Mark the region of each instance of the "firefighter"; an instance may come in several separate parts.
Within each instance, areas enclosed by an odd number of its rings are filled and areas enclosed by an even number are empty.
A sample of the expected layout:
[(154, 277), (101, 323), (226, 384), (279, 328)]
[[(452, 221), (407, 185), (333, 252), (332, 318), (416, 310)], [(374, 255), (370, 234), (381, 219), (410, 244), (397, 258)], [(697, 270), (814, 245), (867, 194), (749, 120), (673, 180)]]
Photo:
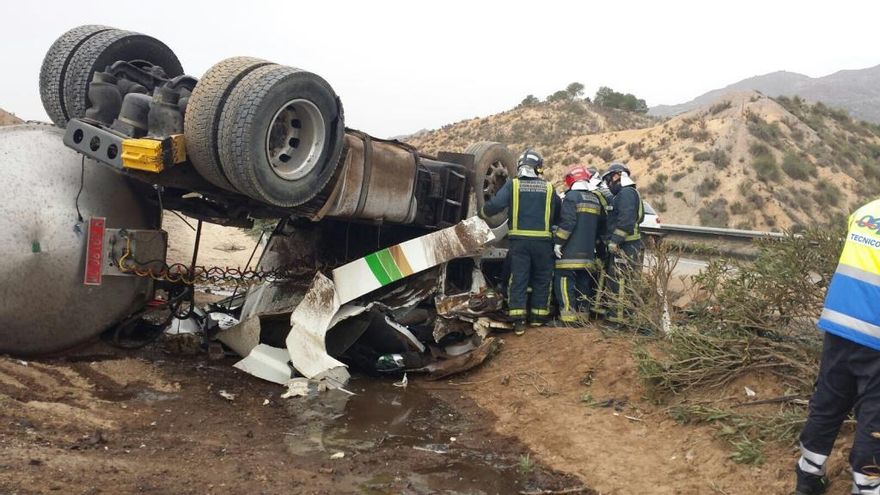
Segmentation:
[(561, 202), (552, 185), (538, 177), (543, 169), (543, 158), (535, 150), (527, 149), (518, 158), (517, 178), (506, 182), (494, 197), (485, 203), (479, 215), (484, 218), (508, 209), (510, 276), (508, 282), (508, 311), (514, 322), (514, 330), (517, 335), (523, 335), (527, 323), (537, 326), (545, 324), (549, 316), (549, 308), (552, 289), (554, 256), (551, 229), (555, 222)]
[(555, 263), (554, 285), (556, 297), (560, 312), (560, 319), (565, 325), (578, 322), (578, 313), (589, 313), (589, 303), (587, 299), (592, 283), (589, 270), (593, 268), (597, 233), (602, 210), (600, 201), (596, 194), (589, 190), (589, 182), (591, 175), (588, 170), (581, 166), (573, 166), (564, 177), (567, 190), (563, 199), (556, 231), (554, 251), (557, 259)]
[(598, 316), (603, 316), (606, 312), (604, 306), (607, 299), (604, 295), (608, 271), (612, 257), (608, 255), (607, 246), (610, 237), (610, 233), (607, 228), (607, 218), (611, 209), (612, 194), (602, 179), (602, 175), (596, 167), (591, 167), (587, 170), (591, 173), (591, 178), (588, 184), (591, 191), (597, 196), (602, 208), (597, 234), (595, 263), (591, 272), (594, 282), (590, 288), (588, 298), (591, 302), (590, 311)]
[(644, 207), (628, 168), (623, 163), (615, 162), (610, 165), (603, 175), (603, 181), (614, 196), (610, 206), (607, 228), (609, 235), (607, 243), (607, 251), (612, 260), (608, 267), (607, 285), (610, 302), (613, 306), (607, 320), (617, 324), (626, 324), (625, 298), (626, 282), (627, 277), (634, 275), (641, 264), (642, 245), (639, 227), (644, 218)]
[(853, 409), (857, 424), (849, 459), (852, 468), (853, 482), (851, 494), (880, 494), (880, 479), (877, 475), (877, 465), (880, 460), (880, 440), (876, 435), (880, 428), (880, 310), (876, 304), (880, 299), (880, 198), (860, 207), (848, 220), (848, 231), (838, 265), (827, 290), (824, 308), (816, 326), (825, 333), (820, 365), (814, 393), (809, 403), (809, 416), (800, 437), (801, 455), (796, 466), (796, 495), (818, 495), (827, 490), (826, 463), (842, 423)]

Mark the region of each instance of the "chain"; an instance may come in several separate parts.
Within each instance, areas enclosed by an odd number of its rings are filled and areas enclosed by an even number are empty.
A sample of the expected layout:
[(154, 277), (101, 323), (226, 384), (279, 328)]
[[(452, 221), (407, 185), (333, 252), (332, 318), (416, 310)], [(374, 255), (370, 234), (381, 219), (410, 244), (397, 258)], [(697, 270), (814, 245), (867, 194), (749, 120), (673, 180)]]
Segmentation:
[(276, 280), (288, 278), (289, 274), (287, 270), (282, 268), (277, 268), (270, 270), (251, 269), (243, 270), (239, 268), (213, 266), (209, 267), (199, 265), (192, 267), (179, 263), (168, 264), (161, 260), (153, 260), (141, 263), (132, 257), (131, 244), (131, 239), (126, 237), (126, 246), (122, 256), (116, 262), (120, 271), (155, 280), (189, 285), (200, 284), (219, 284), (225, 282), (231, 282), (237, 285), (249, 285), (267, 280)]

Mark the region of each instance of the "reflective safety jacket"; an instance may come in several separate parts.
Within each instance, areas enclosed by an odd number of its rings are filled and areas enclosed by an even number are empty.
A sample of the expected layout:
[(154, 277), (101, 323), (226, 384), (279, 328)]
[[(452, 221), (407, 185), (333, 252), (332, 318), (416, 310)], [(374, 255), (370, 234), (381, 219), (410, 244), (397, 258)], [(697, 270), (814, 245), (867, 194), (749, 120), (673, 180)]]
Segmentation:
[(613, 198), (608, 218), (608, 229), (610, 233), (610, 242), (620, 245), (626, 242), (632, 242), (640, 240), (639, 224), (644, 220), (644, 207), (637, 189), (632, 186), (624, 186)]
[(827, 291), (824, 308), (817, 325), (820, 329), (850, 340), (876, 350), (880, 350), (880, 198), (859, 208), (849, 219), (847, 236), (838, 265)]
[(494, 197), (484, 204), (480, 216), (484, 218), (494, 215), (508, 208), (508, 224), (509, 228), (508, 237), (512, 239), (551, 239), (551, 228), (555, 223), (560, 205), (560, 201), (551, 184), (539, 178), (521, 177), (506, 182)]
[(572, 269), (587, 268), (592, 266), (595, 256), (595, 248), (600, 219), (604, 212), (598, 193), (585, 190), (569, 190), (562, 201), (555, 242), (562, 245), (562, 258), (555, 261), (556, 269)]

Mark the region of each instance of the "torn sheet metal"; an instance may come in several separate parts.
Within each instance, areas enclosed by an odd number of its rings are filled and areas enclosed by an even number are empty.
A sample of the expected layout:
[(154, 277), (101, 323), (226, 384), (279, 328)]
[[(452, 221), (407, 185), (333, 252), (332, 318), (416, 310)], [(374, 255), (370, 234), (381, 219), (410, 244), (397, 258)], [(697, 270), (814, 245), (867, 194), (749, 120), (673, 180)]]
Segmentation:
[(312, 379), (326, 378), (342, 384), (349, 376), (344, 364), (330, 356), (326, 349), (326, 334), (339, 319), (335, 318), (344, 304), (397, 281), (456, 258), (476, 255), (485, 244), (496, 238), (484, 220), (475, 217), (463, 221), (452, 227), (428, 234), (382, 250), (337, 268), (332, 273), (333, 281), (318, 272), (302, 301), (291, 313), (291, 330), (286, 340), (286, 344), (293, 366), (306, 377)]
[(500, 345), (500, 339), (493, 337), (486, 337), (477, 348), (470, 352), (446, 359), (436, 361), (424, 367), (411, 371), (428, 373), (428, 378), (432, 380), (437, 380), (475, 368), (484, 362), (497, 351)]
[(234, 367), (259, 378), (286, 386), (292, 375), (292, 371), (288, 363), (289, 359), (287, 350), (274, 347), (263, 344), (259, 344), (253, 348), (247, 356), (233, 365)]
[(247, 356), (260, 342), (260, 336), (261, 328), (259, 318), (253, 317), (243, 321), (226, 330), (222, 331), (217, 335), (217, 339), (230, 348), (239, 355), (243, 357)]
[(496, 238), (486, 222), (474, 216), (453, 226), (386, 248), (334, 269), (332, 273), (340, 301), (344, 303), (419, 272), (456, 258), (476, 255), (482, 246)]
[(307, 378), (314, 378), (330, 370), (337, 370), (333, 375), (347, 380), (348, 374), (343, 363), (331, 357), (326, 351), (326, 335), (341, 305), (333, 281), (319, 272), (301, 303), (293, 310), (291, 317), (291, 329), (285, 342), (293, 366)]

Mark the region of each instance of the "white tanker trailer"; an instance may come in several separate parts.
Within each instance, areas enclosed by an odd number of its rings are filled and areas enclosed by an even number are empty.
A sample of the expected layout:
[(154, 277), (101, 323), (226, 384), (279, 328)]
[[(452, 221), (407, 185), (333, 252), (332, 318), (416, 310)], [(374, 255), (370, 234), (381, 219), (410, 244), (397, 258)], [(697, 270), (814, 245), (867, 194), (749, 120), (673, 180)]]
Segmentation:
[(158, 286), (168, 294), (166, 305), (196, 280), (195, 266), (170, 268), (165, 261), (166, 236), (161, 230), (161, 210), (170, 208), (202, 221), (245, 227), (262, 218), (283, 219), (266, 249), (275, 254), (261, 272), (280, 276), (293, 265), (326, 271), (381, 248), (457, 223), (480, 207), (513, 174), (514, 158), (501, 143), (479, 142), (462, 152), (429, 156), (401, 142), (379, 139), (345, 127), (342, 101), (325, 80), (310, 72), (249, 57), (228, 58), (211, 67), (201, 79), (186, 75), (173, 51), (155, 37), (93, 24), (67, 31), (48, 50), (40, 74), (40, 95), (54, 126), (31, 124), (0, 129), (0, 166), (2, 170), (0, 218), (0, 352), (29, 355), (60, 351), (85, 341), (142, 313)]

